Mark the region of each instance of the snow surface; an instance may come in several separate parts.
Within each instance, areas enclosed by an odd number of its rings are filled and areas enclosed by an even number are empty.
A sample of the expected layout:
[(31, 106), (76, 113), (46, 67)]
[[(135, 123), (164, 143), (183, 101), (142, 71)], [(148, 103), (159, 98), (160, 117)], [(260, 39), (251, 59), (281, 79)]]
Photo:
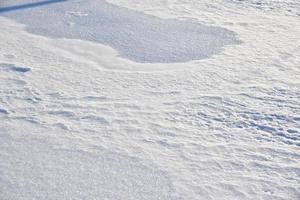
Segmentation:
[[(209, 57), (214, 54), (220, 52), (223, 46), (231, 44), (238, 43), (233, 32), (222, 28), (202, 25), (198, 23), (192, 23), (188, 21), (182, 21), (171, 19), (163, 19), (106, 3), (104, 0), (66, 1), (55, 1), (51, 4), (52, 1), (38, 8), (36, 1), (28, 1), (20, 0), (22, 6), (17, 6), (18, 1), (14, 1), (12, 6), (10, 1), (1, 11), (6, 13), (4, 15), (26, 25), (26, 30), (32, 33), (52, 37), (86, 40), (108, 45), (118, 50), (121, 55), (138, 62), (142, 62), (146, 63), (150, 62), (163, 63), (186, 62), (192, 60), (198, 60)], [(23, 9), (27, 5), (27, 9)]]
[[(250, 199), (275, 199), (300, 200), (300, 30), (299, 25), (300, 3), (296, 0), (244, 0), (202, 0), (109, 0), (113, 5), (160, 18), (200, 23), (206, 27), (221, 27), (234, 33), (242, 43), (224, 46), (217, 54), (205, 59), (179, 63), (140, 63), (119, 56), (119, 49), (84, 40), (46, 37), (29, 33), (25, 26), (0, 14), (0, 200), (34, 199), (179, 199), (199, 200)], [(86, 17), (79, 7), (68, 11), (80, 17)]]

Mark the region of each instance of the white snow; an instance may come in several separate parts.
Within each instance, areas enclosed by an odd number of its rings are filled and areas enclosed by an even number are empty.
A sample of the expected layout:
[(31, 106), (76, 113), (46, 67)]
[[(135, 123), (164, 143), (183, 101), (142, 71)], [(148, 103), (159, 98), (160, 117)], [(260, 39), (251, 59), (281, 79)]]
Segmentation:
[[(299, 22), (300, 6), (297, 0), (280, 1), (236, 0), (143, 0), (108, 0), (112, 4), (162, 19), (187, 20), (207, 26), (221, 27), (235, 33), (242, 43), (224, 46), (221, 51), (208, 58), (181, 63), (139, 63), (120, 56), (117, 49), (90, 41), (62, 38), (52, 38), (29, 33), (24, 25), (0, 15), (0, 200), (55, 199), (164, 199), (214, 200), (235, 199), (247, 200), (260, 199), (300, 200), (300, 50), (299, 46), (300, 36)], [(78, 10), (67, 10), (68, 14), (77, 17), (88, 17), (78, 6)]]

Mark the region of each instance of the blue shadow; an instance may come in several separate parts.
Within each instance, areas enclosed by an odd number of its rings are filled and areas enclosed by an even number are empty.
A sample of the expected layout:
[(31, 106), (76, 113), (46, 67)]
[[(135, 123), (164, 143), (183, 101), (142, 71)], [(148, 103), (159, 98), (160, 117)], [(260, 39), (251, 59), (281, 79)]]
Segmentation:
[(44, 6), (50, 4), (64, 2), (68, 0), (47, 0), (45, 1), (38, 2), (32, 3), (24, 4), (12, 6), (5, 7), (1, 7), (1, 4), (0, 7), (0, 13), (9, 12), (22, 9), (31, 8), (42, 6)]
[[(234, 32), (220, 27), (208, 26), (186, 20), (164, 19), (114, 5), (102, 0), (33, 0), (38, 3), (24, 3), (18, 6), (3, 7), (0, 11), (5, 12), (1, 15), (12, 19), (19, 23), (26, 25), (26, 30), (33, 34), (54, 38), (60, 38), (77, 39), (99, 43), (110, 46), (118, 51), (120, 56), (141, 63), (174, 63), (187, 62), (193, 60), (205, 59), (222, 51), (225, 45), (230, 45), (239, 43)], [(25, 2), (30, 0), (18, 0), (18, 2)], [(31, 9), (38, 6), (42, 6), (37, 9)], [(19, 9), (18, 12), (8, 12)]]

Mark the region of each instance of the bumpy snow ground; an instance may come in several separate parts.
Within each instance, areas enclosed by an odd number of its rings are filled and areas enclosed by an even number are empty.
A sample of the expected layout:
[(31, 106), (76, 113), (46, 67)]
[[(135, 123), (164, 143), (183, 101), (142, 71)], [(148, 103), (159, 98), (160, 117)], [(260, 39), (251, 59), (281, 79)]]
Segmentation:
[[(48, 37), (31, 33), (23, 24), (3, 15), (17, 15), (18, 10), (0, 13), (0, 199), (8, 200), (55, 199), (117, 199), (212, 200), (237, 199), (245, 200), (262, 199), (300, 200), (300, 30), (299, 26), (300, 4), (297, 0), (244, 0), (202, 0), (109, 0), (108, 3), (156, 18), (187, 21), (207, 26), (219, 27), (235, 33), (239, 43), (224, 46), (221, 51), (204, 59), (177, 63), (168, 62), (160, 63), (137, 62), (121, 54), (122, 50), (85, 40)], [(66, 10), (67, 14), (74, 13), (79, 17), (85, 17), (79, 7)]]

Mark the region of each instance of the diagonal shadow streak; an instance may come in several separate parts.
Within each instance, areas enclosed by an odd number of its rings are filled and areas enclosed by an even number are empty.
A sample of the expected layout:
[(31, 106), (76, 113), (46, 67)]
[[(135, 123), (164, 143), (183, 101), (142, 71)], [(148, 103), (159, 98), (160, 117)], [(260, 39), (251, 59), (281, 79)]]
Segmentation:
[(24, 4), (12, 6), (5, 7), (1, 7), (1, 2), (0, 5), (0, 14), (5, 12), (9, 12), (22, 9), (32, 8), (40, 6), (43, 6), (54, 3), (59, 3), (64, 2), (69, 0), (46, 0), (44, 1), (43, 1), (31, 3)]

